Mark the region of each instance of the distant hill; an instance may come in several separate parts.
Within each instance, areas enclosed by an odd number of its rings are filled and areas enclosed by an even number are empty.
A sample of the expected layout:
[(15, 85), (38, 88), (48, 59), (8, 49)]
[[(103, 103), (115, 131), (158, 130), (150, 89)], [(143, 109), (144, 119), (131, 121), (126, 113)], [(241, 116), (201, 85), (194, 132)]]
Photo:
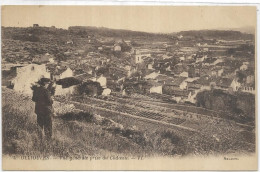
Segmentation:
[(239, 31), (229, 30), (193, 30), (189, 31), (182, 31), (177, 33), (177, 35), (187, 36), (194, 37), (202, 37), (205, 39), (221, 39), (228, 40), (243, 39), (248, 40), (248, 39), (252, 40), (254, 39), (254, 35), (253, 34), (243, 33)]
[[(196, 30), (184, 31), (172, 33), (152, 33), (137, 31), (126, 30), (120, 29), (113, 29), (102, 27), (78, 26), (72, 26), (67, 29), (69, 30), (63, 29), (59, 29), (47, 27), (32, 28), (32, 27), (25, 28), (11, 27), (2, 27), (2, 39), (17, 39), (19, 40), (36, 42), (45, 40), (46, 41), (50, 40), (58, 42), (64, 42), (72, 38), (86, 38), (89, 36), (94, 36), (95, 38), (102, 37), (107, 37), (125, 39), (141, 41), (169, 41), (174, 39), (178, 39), (175, 37), (179, 35), (193, 38), (214, 39), (235, 40), (240, 39), (249, 40), (254, 40), (254, 34), (248, 34), (249, 28), (244, 28), (244, 32), (243, 33), (234, 29), (235, 30)], [(248, 30), (245, 34), (246, 29)]]
[(255, 28), (251, 26), (244, 26), (246, 27), (234, 28), (220, 28), (217, 30), (227, 30), (238, 31), (244, 33), (251, 34), (255, 34)]
[(88, 34), (89, 35), (93, 35), (107, 37), (112, 37), (119, 38), (117, 37), (124, 38), (132, 38), (136, 37), (153, 38), (151, 39), (156, 38), (158, 39), (163, 38), (163, 39), (168, 38), (168, 35), (166, 34), (152, 33), (137, 31), (128, 30), (118, 29), (113, 29), (102, 27), (81, 26), (80, 26), (72, 26), (67, 29), (71, 32), (84, 32)]

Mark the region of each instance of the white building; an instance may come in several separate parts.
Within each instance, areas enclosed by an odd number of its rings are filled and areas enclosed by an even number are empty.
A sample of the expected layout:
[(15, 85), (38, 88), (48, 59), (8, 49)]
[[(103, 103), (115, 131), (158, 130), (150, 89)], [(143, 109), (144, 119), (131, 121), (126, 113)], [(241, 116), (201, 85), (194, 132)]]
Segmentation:
[(59, 71), (59, 68), (58, 70), (54, 75), (53, 77), (55, 77), (53, 78), (57, 80), (69, 77), (72, 77), (73, 75), (73, 71), (69, 68), (67, 68), (63, 71)]
[(102, 74), (100, 77), (97, 77), (96, 81), (99, 82), (101, 87), (106, 88), (107, 86), (107, 81), (106, 76), (105, 78)]
[(93, 80), (91, 81), (96, 82), (100, 83), (100, 86), (104, 88), (108, 87), (107, 86), (107, 78), (102, 75), (98, 77), (94, 77), (89, 80)]
[(246, 64), (244, 64), (240, 66), (240, 70), (244, 71), (248, 69), (248, 65)]
[(169, 59), (173, 57), (171, 56), (169, 56), (165, 54), (161, 57), (164, 59)]
[(178, 58), (182, 61), (185, 61), (185, 57), (183, 56), (182, 56)]
[(212, 63), (209, 65), (215, 65), (224, 61), (223, 59), (218, 59), (216, 60)]
[(137, 54), (134, 56), (134, 60), (136, 64), (144, 62), (143, 61), (143, 55), (141, 54)]
[(237, 79), (234, 79), (231, 84), (230, 86), (233, 90), (234, 91), (238, 91), (241, 86), (241, 85), (238, 81)]
[(103, 96), (107, 96), (110, 95), (111, 91), (111, 89), (107, 88), (105, 88), (102, 93)]
[(144, 77), (146, 79), (154, 79), (160, 74), (157, 72), (153, 72), (149, 74)]
[(121, 46), (117, 45), (114, 46), (114, 51), (121, 51)]
[(150, 88), (150, 93), (155, 93), (162, 94), (162, 85), (157, 85), (159, 86), (154, 86)]
[(55, 90), (55, 95), (69, 95), (74, 94), (74, 93), (76, 86), (72, 86), (67, 88), (62, 88), (62, 85), (56, 85)]
[(49, 78), (50, 78), (50, 74), (46, 69), (46, 68), (45, 64), (40, 65), (34, 64), (29, 64), (29, 65), (19, 68), (17, 68), (17, 76), (12, 80), (12, 84), (14, 84), (14, 90), (22, 93), (25, 94), (32, 96), (32, 93), (31, 86), (41, 79), (42, 77)]
[(179, 76), (184, 77), (188, 77), (188, 72), (182, 72), (182, 74), (181, 72)]

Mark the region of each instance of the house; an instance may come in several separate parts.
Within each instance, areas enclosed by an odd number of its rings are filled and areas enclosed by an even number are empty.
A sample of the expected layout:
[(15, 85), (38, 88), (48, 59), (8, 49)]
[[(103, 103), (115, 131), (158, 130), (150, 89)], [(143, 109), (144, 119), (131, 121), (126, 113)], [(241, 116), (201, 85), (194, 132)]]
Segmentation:
[(73, 71), (68, 67), (56, 66), (58, 67), (52, 68), (48, 68), (49, 72), (50, 70), (51, 75), (51, 79), (56, 80), (62, 79), (68, 77), (72, 77), (73, 75)]
[(185, 82), (186, 78), (184, 77), (177, 77), (170, 79), (166, 80), (164, 84), (163, 85), (163, 93), (165, 94), (172, 95), (175, 90), (183, 90), (187, 89), (187, 82)]
[(149, 81), (145, 87), (146, 87), (146, 90), (148, 87), (149, 93), (155, 93), (162, 94), (162, 84), (152, 81)]
[(165, 84), (167, 82), (165, 81), (172, 80), (172, 77), (167, 76), (167, 75), (160, 74), (155, 78), (153, 79), (159, 83)]
[(169, 59), (173, 57), (171, 56), (169, 56), (165, 54), (161, 57), (164, 59)]
[(186, 74), (182, 72), (187, 72), (188, 75), (188, 66), (187, 65), (182, 63), (179, 63), (175, 65), (172, 70), (175, 75), (178, 76), (182, 73), (184, 74), (182, 75), (186, 75)]
[(219, 58), (218, 59), (214, 61), (209, 65), (214, 66), (220, 63), (221, 65), (223, 61), (224, 63), (224, 60)]
[(72, 40), (68, 40), (66, 43), (66, 44), (73, 45), (73, 41)]
[(200, 90), (196, 90), (194, 91), (190, 91), (187, 98), (183, 101), (188, 102), (195, 104), (197, 102), (196, 97), (199, 91)]
[(185, 61), (185, 57), (184, 56), (180, 56), (182, 57), (179, 57), (180, 62), (181, 61)]
[(99, 83), (102, 88), (106, 88), (107, 86), (107, 78), (105, 77), (101, 74), (100, 76), (92, 77), (88, 79), (91, 80), (91, 81)]
[(213, 79), (208, 78), (210, 77), (205, 76), (203, 77), (196, 78), (193, 80), (186, 80), (187, 84), (187, 90), (210, 90), (210, 84), (212, 80)]
[(209, 48), (205, 47), (204, 46), (202, 50), (205, 52), (209, 51)]
[(120, 52), (121, 50), (121, 46), (116, 44), (115, 43), (113, 50), (117, 52)]
[(65, 88), (62, 87), (62, 85), (56, 85), (55, 90), (55, 96), (60, 95), (70, 95), (74, 94), (77, 87), (77, 85), (72, 86)]
[(96, 78), (96, 82), (100, 83), (100, 85), (101, 87), (106, 88), (107, 86), (107, 78), (102, 75), (101, 75)]
[(242, 64), (244, 65), (241, 65), (239, 69), (242, 71), (244, 71), (248, 69), (248, 65), (246, 64)]
[(209, 66), (202, 66), (202, 67), (198, 69), (197, 67), (197, 70), (199, 70), (199, 74), (201, 77), (208, 76), (212, 74), (211, 69), (213, 69)]
[(216, 58), (208, 58), (203, 61), (203, 65), (208, 66), (213, 65), (215, 61), (219, 60)]
[(233, 91), (238, 91), (240, 89), (241, 85), (241, 83), (239, 83), (237, 78), (233, 79), (233, 80), (230, 86), (231, 87)]
[(85, 50), (83, 49), (77, 49), (74, 54), (75, 55), (81, 55), (85, 53)]
[(111, 94), (111, 89), (107, 88), (105, 88), (102, 93), (103, 96), (107, 96)]
[(202, 86), (203, 85), (199, 82), (197, 81), (193, 81), (191, 82), (187, 82), (187, 89), (190, 90), (199, 90)]
[(183, 102), (189, 98), (189, 96), (190, 92), (186, 90), (173, 90), (171, 94), (172, 95), (172, 99), (176, 101), (178, 103)]
[(200, 57), (196, 57), (196, 63), (203, 62), (206, 58), (208, 56), (198, 56)]
[(222, 75), (224, 71), (224, 69), (222, 68), (218, 69), (217, 70), (217, 76), (220, 76), (218, 77), (222, 76)]
[(134, 56), (134, 61), (136, 64), (144, 62), (143, 61), (143, 57), (145, 57), (141, 54), (137, 54), (135, 55)]
[(83, 82), (85, 82), (89, 80), (92, 80), (93, 76), (92, 74), (87, 73), (84, 73), (80, 74), (76, 76), (73, 77)]
[(159, 74), (159, 72), (157, 71), (153, 71), (151, 72), (144, 77), (144, 79), (148, 80), (149, 79), (155, 79)]
[(181, 73), (178, 75), (181, 77), (188, 77), (188, 72), (185, 71)]
[(222, 75), (224, 71), (225, 70), (221, 67), (217, 66), (218, 67), (213, 68), (211, 72), (211, 76), (215, 76), (219, 77), (222, 76)]
[(171, 66), (170, 65), (164, 69), (166, 70), (164, 71), (171, 72)]
[(239, 79), (239, 82), (242, 83), (251, 84), (255, 82), (255, 80), (254, 71), (250, 70), (246, 70), (244, 71), (237, 71), (236, 73)]
[[(233, 79), (229, 78), (218, 78), (214, 79), (212, 83), (215, 83), (213, 84), (217, 87), (216, 88), (228, 91), (231, 90), (233, 91), (236, 90), (237, 85), (236, 82), (233, 82)], [(233, 84), (233, 85), (230, 84), (234, 83)]]
[(249, 84), (253, 83), (255, 81), (255, 77), (252, 73), (250, 76), (250, 74), (246, 76), (246, 83)]
[(9, 88), (13, 88), (13, 84), (12, 81), (17, 75), (17, 68), (23, 67), (22, 65), (18, 64), (2, 64), (2, 86), (5, 86)]
[(153, 63), (148, 63), (147, 65), (147, 69), (151, 70), (155, 69), (153, 67)]
[(135, 50), (137, 49), (133, 50), (133, 60), (135, 64), (142, 63), (143, 63), (145, 58), (151, 57), (151, 54), (146, 50)]
[(50, 78), (50, 72), (46, 69), (46, 65), (44, 64), (40, 65), (36, 64), (29, 64), (29, 65), (19, 68), (17, 68), (17, 74), (15, 78), (11, 81), (14, 86), (13, 89), (16, 91), (23, 93), (23, 94), (32, 95), (32, 93), (31, 86), (36, 83), (41, 77)]
[(114, 73), (112, 73), (110, 74), (109, 79), (113, 81), (114, 83), (119, 84), (123, 83), (125, 80), (127, 76), (128, 75), (119, 71), (118, 71)]
[(55, 61), (53, 57), (50, 57), (49, 59), (49, 63), (55, 63)]
[(40, 64), (48, 63), (49, 62), (54, 63), (54, 57), (51, 55), (47, 53), (45, 55), (39, 56), (35, 56), (32, 61), (33, 63)]
[(157, 86), (152, 86), (150, 89), (150, 93), (155, 93), (162, 94), (162, 85), (155, 85)]

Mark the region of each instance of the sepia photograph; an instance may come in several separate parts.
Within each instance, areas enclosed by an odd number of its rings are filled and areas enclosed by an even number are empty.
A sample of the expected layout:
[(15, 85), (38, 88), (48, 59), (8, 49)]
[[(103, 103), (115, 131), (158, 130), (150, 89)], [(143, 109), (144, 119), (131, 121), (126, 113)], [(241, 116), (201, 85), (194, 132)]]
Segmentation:
[(256, 40), (257, 6), (59, 6), (43, 5), (19, 6), (6, 5), (1, 7), (2, 22), (1, 27), (2, 117), (2, 162), (4, 170), (257, 170), (257, 117)]

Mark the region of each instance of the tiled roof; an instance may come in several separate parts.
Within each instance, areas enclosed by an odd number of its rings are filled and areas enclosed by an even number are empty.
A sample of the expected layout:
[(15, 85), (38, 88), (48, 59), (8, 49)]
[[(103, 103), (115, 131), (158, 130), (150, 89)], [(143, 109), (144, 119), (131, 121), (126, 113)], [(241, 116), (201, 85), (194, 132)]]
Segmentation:
[(68, 67), (63, 67), (59, 66), (59, 67), (55, 65), (46, 65), (47, 69), (49, 70), (51, 74), (55, 75), (59, 75), (68, 69), (66, 68)]
[(231, 84), (233, 80), (229, 78), (217, 78), (215, 81), (216, 85), (218, 86), (227, 88), (230, 87)]
[(79, 80), (84, 81), (92, 77), (92, 75), (87, 73), (83, 74), (80, 75), (74, 77)]
[(157, 86), (161, 86), (163, 85), (159, 83), (151, 80), (150, 80), (148, 81), (147, 82), (147, 86), (149, 87), (153, 86), (151, 87)]
[(218, 59), (214, 58), (208, 58), (204, 60), (204, 63), (212, 63), (216, 61)]
[(159, 74), (155, 79), (157, 79), (159, 81), (166, 81), (171, 79), (173, 78), (166, 75)]
[(187, 78), (184, 77), (177, 77), (167, 80), (165, 84), (167, 85), (178, 86)]

